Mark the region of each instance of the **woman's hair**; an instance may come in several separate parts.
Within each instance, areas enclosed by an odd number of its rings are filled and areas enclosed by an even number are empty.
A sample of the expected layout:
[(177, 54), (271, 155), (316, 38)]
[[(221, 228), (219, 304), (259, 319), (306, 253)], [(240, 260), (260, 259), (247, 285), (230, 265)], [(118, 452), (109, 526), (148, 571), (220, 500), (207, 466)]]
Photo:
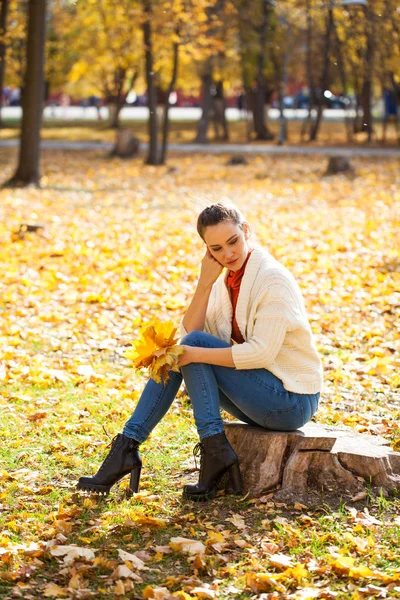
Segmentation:
[(200, 214), (197, 221), (197, 230), (201, 238), (204, 240), (204, 234), (206, 227), (213, 226), (225, 221), (230, 221), (241, 228), (243, 228), (244, 220), (243, 216), (234, 204), (222, 203), (218, 203), (206, 207)]

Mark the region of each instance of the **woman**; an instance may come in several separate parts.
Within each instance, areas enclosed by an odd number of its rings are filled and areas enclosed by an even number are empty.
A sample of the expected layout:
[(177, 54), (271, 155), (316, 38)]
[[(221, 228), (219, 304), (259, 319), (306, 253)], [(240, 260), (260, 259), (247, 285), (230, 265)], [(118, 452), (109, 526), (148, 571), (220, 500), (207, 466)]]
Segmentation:
[[(170, 378), (165, 386), (150, 379), (146, 385), (134, 413), (125, 425), (123, 432), (114, 438), (110, 452), (95, 477), (81, 477), (77, 488), (107, 493), (113, 484), (130, 472), (130, 491), (138, 492), (141, 464), (138, 448), (170, 408), (183, 379), (189, 394), (200, 439), (195, 449), (201, 456), (198, 484), (184, 486), (184, 495), (194, 500), (206, 500), (214, 497), (220, 480), (228, 471), (233, 492), (241, 493), (242, 485), (238, 460), (225, 435), (220, 408), (244, 422), (271, 430), (295, 430), (309, 421), (317, 410), (322, 383), (322, 366), (315, 347), (299, 287), (290, 272), (266, 251), (251, 245), (249, 227), (238, 210), (232, 205), (217, 204), (204, 209), (198, 217), (198, 232), (207, 246), (195, 294), (181, 324), (182, 341), (185, 351), (180, 357), (180, 373), (170, 372)], [(227, 271), (224, 277), (220, 277), (224, 267)]]

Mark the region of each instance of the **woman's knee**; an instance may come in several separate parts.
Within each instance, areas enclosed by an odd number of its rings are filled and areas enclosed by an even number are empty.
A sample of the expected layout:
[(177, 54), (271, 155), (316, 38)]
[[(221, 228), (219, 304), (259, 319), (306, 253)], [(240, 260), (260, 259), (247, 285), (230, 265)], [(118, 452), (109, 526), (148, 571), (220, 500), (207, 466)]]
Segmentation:
[(204, 339), (207, 335), (204, 331), (198, 330), (194, 330), (183, 337), (180, 343), (181, 345), (196, 346), (201, 346)]

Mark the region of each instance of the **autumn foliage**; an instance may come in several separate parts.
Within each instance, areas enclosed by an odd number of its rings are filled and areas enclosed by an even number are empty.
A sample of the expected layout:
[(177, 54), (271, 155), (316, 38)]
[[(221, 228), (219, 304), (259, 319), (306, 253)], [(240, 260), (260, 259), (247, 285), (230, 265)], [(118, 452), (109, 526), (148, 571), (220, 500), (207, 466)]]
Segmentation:
[(139, 368), (144, 367), (149, 369), (149, 374), (158, 384), (162, 380), (165, 384), (169, 378), (168, 371), (179, 371), (177, 360), (179, 356), (185, 350), (177, 344), (178, 338), (176, 334), (177, 329), (171, 321), (163, 323), (155, 319), (154, 322), (144, 327), (140, 332), (137, 340), (132, 344), (133, 348), (125, 352), (125, 357), (133, 361), (135, 368)]

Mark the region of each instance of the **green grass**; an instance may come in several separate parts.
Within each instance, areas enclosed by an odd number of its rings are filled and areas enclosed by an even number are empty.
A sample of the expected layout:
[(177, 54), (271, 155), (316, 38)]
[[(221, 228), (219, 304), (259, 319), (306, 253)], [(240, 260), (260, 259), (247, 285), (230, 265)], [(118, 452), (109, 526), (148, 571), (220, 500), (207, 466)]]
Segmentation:
[[(7, 387), (2, 393), (9, 398), (1, 417), (1, 433), (5, 441), (0, 450), (2, 477), (0, 524), (0, 546), (64, 539), (65, 543), (95, 549), (102, 562), (93, 569), (82, 563), (80, 569), (85, 575), (86, 586), (99, 598), (113, 599), (112, 572), (119, 563), (117, 548), (132, 552), (146, 549), (153, 558), (148, 564), (151, 570), (142, 572), (143, 584), (135, 583), (128, 598), (141, 597), (141, 591), (147, 584), (156, 587), (162, 585), (174, 592), (196, 585), (212, 584), (215, 579), (219, 580), (220, 598), (231, 597), (228, 585), (235, 585), (237, 598), (251, 598), (255, 593), (246, 587), (246, 573), (278, 573), (283, 570), (270, 565), (269, 553), (287, 554), (294, 563), (308, 563), (311, 557), (323, 568), (329, 568), (332, 548), (344, 555), (357, 555), (357, 565), (365, 564), (382, 572), (393, 573), (399, 568), (400, 527), (393, 524), (356, 533), (345, 504), (333, 511), (327, 504), (300, 511), (292, 507), (273, 503), (257, 504), (248, 498), (220, 497), (211, 503), (195, 504), (181, 498), (181, 487), (184, 481), (195, 480), (197, 474), (188, 472), (192, 447), (196, 439), (186, 398), (181, 398), (168, 416), (143, 446), (144, 475), (139, 496), (128, 499), (125, 495), (125, 481), (116, 486), (108, 497), (98, 499), (75, 492), (74, 485), (80, 475), (94, 473), (106, 454), (108, 440), (102, 428), (103, 423), (112, 435), (119, 431), (124, 419), (135, 403), (129, 398), (121, 398), (117, 408), (100, 388), (94, 395), (78, 388), (61, 385), (48, 388)], [(15, 555), (3, 564), (0, 582), (0, 598), (11, 598), (17, 581), (25, 582), (32, 597), (39, 598), (47, 582), (54, 581), (61, 587), (67, 586), (72, 573), (67, 569), (61, 569), (58, 561), (47, 552), (40, 556), (40, 567), (27, 579), (18, 575), (23, 566), (32, 565), (32, 557)], [(220, 551), (210, 548), (205, 558), (204, 569), (198, 568), (180, 551), (156, 556), (154, 547), (167, 545), (172, 537), (185, 537), (205, 542), (217, 532), (226, 543)], [(367, 498), (368, 511), (384, 521), (391, 523), (400, 506), (398, 499)], [(376, 544), (365, 554), (357, 554), (346, 533), (364, 538), (371, 536)], [(350, 598), (346, 579), (330, 573), (330, 584), (340, 598)], [(243, 516), (247, 527), (243, 532), (225, 520), (235, 514)], [(38, 411), (40, 406), (49, 412), (45, 418), (31, 421), (26, 418)], [(139, 519), (162, 519), (158, 527), (142, 525)], [(264, 544), (276, 544), (270, 553), (263, 551)], [(310, 574), (308, 585), (320, 577)], [(243, 540), (242, 547), (235, 544), (235, 539)], [(294, 590), (297, 585), (288, 583), (288, 589)]]

